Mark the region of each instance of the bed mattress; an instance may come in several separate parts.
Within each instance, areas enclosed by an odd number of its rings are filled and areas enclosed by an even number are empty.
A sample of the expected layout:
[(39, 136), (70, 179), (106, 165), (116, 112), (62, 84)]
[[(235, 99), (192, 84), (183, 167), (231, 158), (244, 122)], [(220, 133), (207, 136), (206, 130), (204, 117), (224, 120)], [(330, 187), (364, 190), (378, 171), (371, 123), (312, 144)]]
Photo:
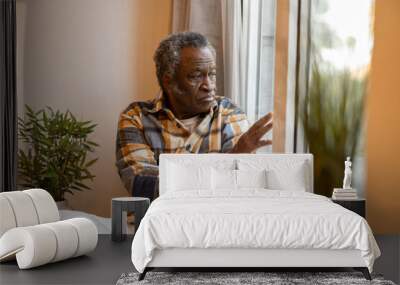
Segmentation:
[(328, 198), (307, 192), (257, 189), (242, 189), (238, 191), (222, 191), (209, 193), (195, 189), (190, 191), (174, 192), (166, 193), (154, 201), (143, 219), (135, 235), (132, 245), (132, 261), (136, 269), (141, 273), (152, 260), (156, 250), (171, 249), (310, 249), (359, 250), (366, 265), (371, 272), (374, 261), (380, 254), (379, 249), (368, 225), (364, 218), (332, 202)]

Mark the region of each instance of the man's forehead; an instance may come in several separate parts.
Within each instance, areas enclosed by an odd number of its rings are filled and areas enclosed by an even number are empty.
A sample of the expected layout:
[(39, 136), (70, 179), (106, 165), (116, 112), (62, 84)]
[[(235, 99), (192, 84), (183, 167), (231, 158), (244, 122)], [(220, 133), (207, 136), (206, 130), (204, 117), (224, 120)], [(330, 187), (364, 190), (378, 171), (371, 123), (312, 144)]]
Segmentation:
[(186, 47), (182, 49), (181, 54), (181, 65), (192, 64), (198, 64), (211, 63), (215, 64), (215, 60), (213, 52), (207, 47), (198, 48), (190, 47)]

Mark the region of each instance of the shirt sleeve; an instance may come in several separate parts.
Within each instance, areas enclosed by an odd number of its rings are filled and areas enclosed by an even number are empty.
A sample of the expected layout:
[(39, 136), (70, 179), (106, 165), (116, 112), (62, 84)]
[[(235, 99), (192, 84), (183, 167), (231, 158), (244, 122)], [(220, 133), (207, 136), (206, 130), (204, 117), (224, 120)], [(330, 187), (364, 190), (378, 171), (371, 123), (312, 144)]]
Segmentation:
[(242, 134), (248, 130), (250, 124), (247, 117), (241, 109), (236, 106), (226, 117), (224, 121), (224, 125), (222, 131), (223, 132), (222, 137), (222, 147), (221, 152), (226, 153), (230, 151), (235, 145), (239, 139)]
[(143, 130), (143, 125), (140, 118), (140, 111), (139, 107), (135, 107), (122, 113), (119, 118), (116, 142), (116, 165), (118, 169), (118, 172), (125, 187), (132, 196), (139, 196), (154, 199), (158, 190), (158, 166), (152, 150), (145, 138)]

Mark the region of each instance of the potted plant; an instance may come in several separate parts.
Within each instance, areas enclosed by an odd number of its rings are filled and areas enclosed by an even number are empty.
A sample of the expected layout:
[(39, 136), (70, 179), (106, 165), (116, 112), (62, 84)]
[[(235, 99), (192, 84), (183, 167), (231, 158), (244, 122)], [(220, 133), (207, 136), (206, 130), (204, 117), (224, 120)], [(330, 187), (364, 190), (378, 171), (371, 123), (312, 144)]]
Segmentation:
[(18, 136), (23, 145), (18, 152), (18, 168), (21, 182), (18, 185), (31, 188), (35, 187), (47, 190), (52, 196), (56, 202), (65, 200), (65, 193), (73, 194), (74, 191), (81, 191), (90, 189), (84, 182), (87, 180), (92, 180), (95, 176), (88, 170), (98, 159), (88, 159), (88, 155), (99, 145), (88, 138), (96, 126), (90, 121), (80, 121), (69, 111), (64, 112), (56, 111), (49, 107), (36, 112), (26, 105), (25, 119), (18, 118)]
[(300, 117), (304, 131), (305, 140), (309, 148), (309, 152), (314, 155), (314, 166), (315, 192), (322, 195), (331, 196), (334, 187), (340, 187), (343, 176), (344, 162), (349, 155), (353, 161), (360, 145), (365, 94), (367, 83), (366, 76), (362, 77), (351, 74), (349, 71), (338, 71), (326, 69), (322, 70), (317, 65), (313, 65), (309, 91), (301, 107)]

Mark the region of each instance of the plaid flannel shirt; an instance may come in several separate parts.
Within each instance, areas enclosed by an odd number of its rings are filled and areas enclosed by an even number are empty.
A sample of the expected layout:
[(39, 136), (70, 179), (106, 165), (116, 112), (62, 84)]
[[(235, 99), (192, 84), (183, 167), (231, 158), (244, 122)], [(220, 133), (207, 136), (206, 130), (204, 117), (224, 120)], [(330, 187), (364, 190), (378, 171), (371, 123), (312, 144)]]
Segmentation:
[(133, 102), (120, 116), (118, 126), (116, 145), (116, 164), (120, 176), (127, 190), (134, 196), (141, 196), (153, 199), (158, 195), (158, 162), (160, 153), (225, 153), (231, 150), (241, 135), (248, 129), (249, 125), (246, 116), (241, 109), (236, 106), (228, 99), (224, 97), (216, 97), (216, 103), (207, 114), (203, 114), (199, 124), (191, 134), (165, 105), (164, 96), (156, 99), (144, 102)]

